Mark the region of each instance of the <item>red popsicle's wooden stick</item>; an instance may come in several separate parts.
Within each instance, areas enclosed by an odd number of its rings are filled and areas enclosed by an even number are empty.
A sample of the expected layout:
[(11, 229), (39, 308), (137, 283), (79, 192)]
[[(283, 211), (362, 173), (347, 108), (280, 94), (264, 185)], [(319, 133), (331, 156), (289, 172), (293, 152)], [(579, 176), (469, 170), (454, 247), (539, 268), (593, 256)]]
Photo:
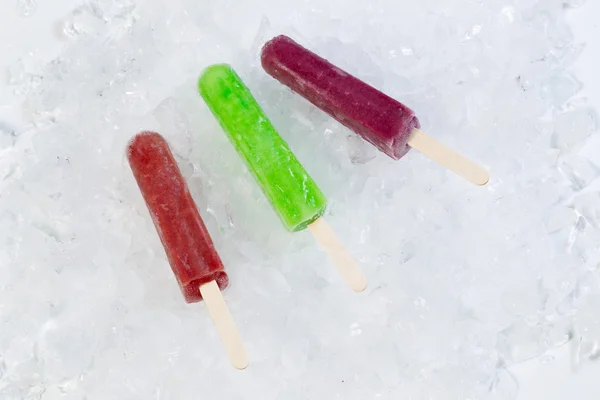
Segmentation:
[(231, 362), (235, 368), (242, 370), (248, 366), (249, 361), (238, 330), (226, 304), (217, 283), (213, 280), (199, 287), (200, 292), (207, 307), (210, 315), (216, 327)]
[(320, 217), (312, 223), (307, 226), (317, 241), (322, 247), (328, 255), (347, 283), (354, 291), (359, 292), (363, 291), (367, 285), (366, 278), (356, 264), (352, 257), (341, 243), (329, 226), (323, 217)]
[(447, 147), (420, 130), (415, 128), (412, 132), (411, 136), (408, 141), (409, 146), (418, 150), (433, 160), (473, 183), (480, 186), (487, 184), (489, 180), (489, 174), (484, 168), (451, 149)]

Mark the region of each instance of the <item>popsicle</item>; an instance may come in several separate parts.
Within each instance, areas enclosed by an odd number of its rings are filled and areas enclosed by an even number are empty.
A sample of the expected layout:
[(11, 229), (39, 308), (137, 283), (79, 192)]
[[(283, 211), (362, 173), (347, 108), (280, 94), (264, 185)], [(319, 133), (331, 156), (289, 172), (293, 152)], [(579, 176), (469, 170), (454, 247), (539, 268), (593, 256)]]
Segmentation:
[(300, 45), (287, 36), (280, 35), (267, 42), (263, 47), (261, 54), (261, 63), (267, 73), (300, 95), (375, 146), (390, 157), (397, 160), (404, 156), (411, 148), (415, 148), (447, 168), (477, 185), (485, 185), (489, 180), (489, 174), (485, 169), (442, 144), (420, 130), (420, 123), (412, 110), (398, 101), (337, 67), (328, 61)]
[(147, 206), (166, 253), (170, 265), (186, 301), (190, 303), (204, 300), (220, 335), (232, 364), (239, 369), (247, 368), (248, 362), (239, 333), (221, 293), (228, 285), (228, 276), (184, 180), (167, 143), (162, 136), (154, 132), (140, 132), (130, 142), (127, 149), (127, 154), (130, 166)]
[(326, 197), (296, 158), (285, 141), (280, 136), (237, 73), (227, 64), (218, 64), (206, 68), (199, 79), (199, 93), (207, 104), (231, 142), (259, 184), (263, 192), (287, 229), (292, 232), (302, 230), (308, 227), (332, 260), (350, 287), (356, 291), (362, 291), (366, 286), (366, 279), (351, 257), (328, 226), (323, 217), (327, 202)]

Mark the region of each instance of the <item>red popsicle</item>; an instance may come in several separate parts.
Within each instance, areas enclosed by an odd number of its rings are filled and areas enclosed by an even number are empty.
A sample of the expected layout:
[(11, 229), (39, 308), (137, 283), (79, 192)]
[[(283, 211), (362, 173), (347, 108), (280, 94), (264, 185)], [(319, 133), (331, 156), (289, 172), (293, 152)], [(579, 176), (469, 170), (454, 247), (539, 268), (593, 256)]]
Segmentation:
[(474, 183), (481, 185), (490, 180), (487, 171), (420, 131), (420, 123), (412, 110), (396, 100), (332, 64), (328, 61), (300, 45), (287, 36), (281, 35), (267, 42), (262, 49), (261, 62), (265, 71), (303, 97), (394, 159), (398, 159), (405, 155), (412, 146), (416, 148), (438, 162)]
[(228, 284), (228, 276), (184, 180), (167, 143), (162, 136), (154, 132), (143, 132), (136, 135), (128, 145), (127, 154), (131, 168), (145, 201), (164, 248), (172, 270), (188, 303), (197, 302), (204, 299), (215, 322), (234, 365), (239, 368), (244, 368), (247, 364), (239, 336), (220, 293)]
[(159, 134), (151, 132), (143, 132), (134, 137), (128, 147), (128, 159), (163, 245), (173, 272), (188, 303), (197, 302), (203, 299), (199, 289), (200, 285), (215, 280), (222, 291), (228, 284), (228, 278), (220, 258), (216, 251), (210, 236), (202, 220), (167, 143)]

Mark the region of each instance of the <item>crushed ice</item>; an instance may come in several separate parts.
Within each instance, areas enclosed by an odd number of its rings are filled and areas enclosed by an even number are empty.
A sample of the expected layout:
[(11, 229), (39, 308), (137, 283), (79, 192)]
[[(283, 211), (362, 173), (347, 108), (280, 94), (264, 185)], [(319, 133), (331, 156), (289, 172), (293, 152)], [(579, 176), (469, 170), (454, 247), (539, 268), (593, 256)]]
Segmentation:
[[(587, 138), (597, 134), (597, 115), (577, 95), (581, 85), (567, 68), (580, 52), (565, 21), (564, 5), (580, 6), (582, 0), (407, 1), (381, 0), (362, 2), (308, 0), (294, 3), (275, 0), (259, 2), (176, 0), (94, 0), (76, 9), (63, 23), (67, 49), (39, 72), (20, 61), (10, 70), (10, 82), (22, 97), (30, 125), (23, 130), (0, 124), (0, 399), (110, 398), (163, 399), (206, 398), (237, 399), (260, 393), (263, 399), (345, 398), (514, 399), (519, 389), (509, 367), (572, 339), (576, 363), (598, 358), (600, 333), (599, 288), (600, 196), (597, 181), (600, 166), (577, 154)], [(288, 235), (195, 91), (195, 80), (206, 64), (231, 62), (252, 89), (274, 123), (330, 199), (328, 219), (358, 259), (371, 284), (364, 295), (349, 292), (307, 232)], [(264, 40), (284, 32), (415, 109), (426, 131), (488, 167), (493, 179), (485, 189), (471, 186), (414, 151), (397, 163), (349, 135), (347, 130), (263, 73), (256, 54)], [(156, 129), (168, 136), (233, 282), (225, 295), (250, 353), (251, 367), (241, 375), (229, 366), (203, 304), (185, 305), (123, 154), (127, 140), (141, 129)], [(35, 1), (19, 0), (19, 12), (25, 17), (35, 11)]]

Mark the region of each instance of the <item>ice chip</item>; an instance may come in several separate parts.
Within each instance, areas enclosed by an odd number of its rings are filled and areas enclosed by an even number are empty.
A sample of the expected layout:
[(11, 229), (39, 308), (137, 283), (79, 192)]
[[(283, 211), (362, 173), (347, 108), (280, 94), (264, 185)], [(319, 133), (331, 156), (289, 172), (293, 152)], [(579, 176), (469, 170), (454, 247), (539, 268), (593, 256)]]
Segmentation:
[(17, 0), (17, 11), (20, 17), (27, 18), (33, 16), (37, 9), (37, 0)]
[(585, 108), (580, 108), (557, 115), (554, 123), (554, 131), (552, 137), (552, 146), (564, 151), (572, 151), (583, 144), (584, 140), (597, 129), (597, 124), (596, 115), (593, 110)]
[(175, 153), (185, 158), (189, 157), (192, 147), (192, 133), (189, 121), (187, 116), (174, 98), (167, 98), (160, 102), (158, 106), (153, 110), (152, 114), (159, 124), (162, 132), (171, 145)]

